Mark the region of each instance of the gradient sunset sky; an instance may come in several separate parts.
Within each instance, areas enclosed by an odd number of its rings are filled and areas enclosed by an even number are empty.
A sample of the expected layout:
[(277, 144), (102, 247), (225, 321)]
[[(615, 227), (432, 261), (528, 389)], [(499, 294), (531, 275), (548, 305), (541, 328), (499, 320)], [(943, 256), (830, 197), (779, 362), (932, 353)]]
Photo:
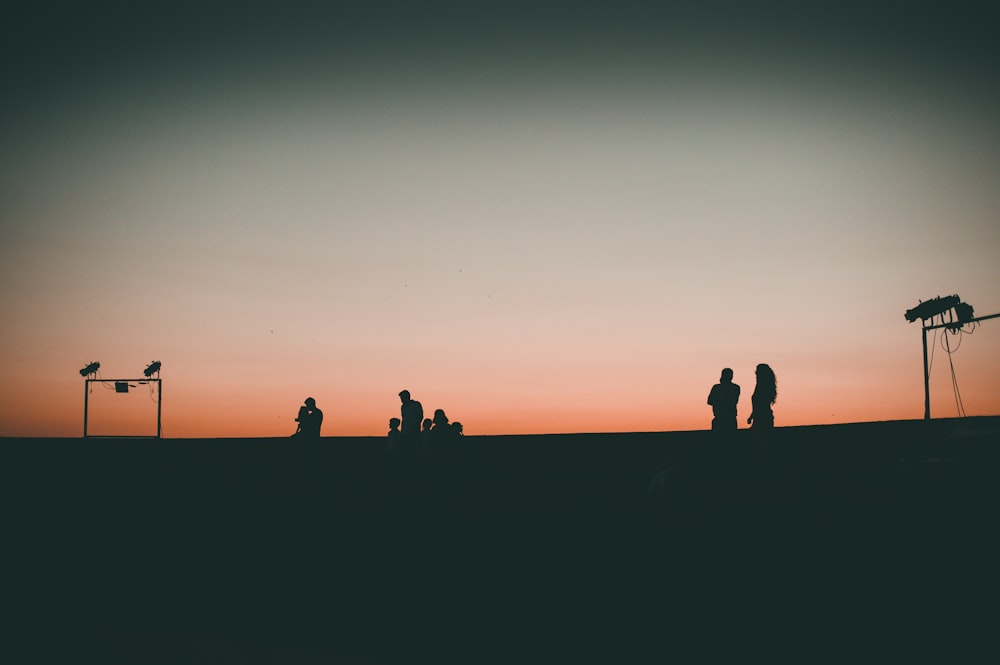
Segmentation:
[[(95, 3), (6, 9), (0, 137), (0, 436), (80, 436), (85, 386), (78, 369), (99, 360), (104, 378), (136, 378), (151, 360), (162, 360), (164, 437), (286, 436), (303, 398), (313, 396), (326, 415), (323, 435), (383, 435), (406, 387), (429, 413), (441, 407), (470, 434), (687, 430), (709, 428), (708, 391), (728, 365), (744, 390), (738, 413), (744, 427), (757, 363), (768, 362), (778, 375), (778, 426), (919, 418), (924, 414), (920, 330), (902, 314), (922, 299), (957, 293), (982, 315), (1000, 312), (1000, 99), (996, 3), (827, 3), (804, 10), (799, 3), (370, 3), (270, 6), (266, 3)], [(956, 417), (952, 365), (967, 415), (1000, 415), (1000, 323), (1000, 318), (950, 340), (951, 362), (937, 334), (930, 392), (934, 417)], [(91, 434), (153, 434), (156, 407), (145, 385), (124, 396), (95, 385), (91, 400)]]

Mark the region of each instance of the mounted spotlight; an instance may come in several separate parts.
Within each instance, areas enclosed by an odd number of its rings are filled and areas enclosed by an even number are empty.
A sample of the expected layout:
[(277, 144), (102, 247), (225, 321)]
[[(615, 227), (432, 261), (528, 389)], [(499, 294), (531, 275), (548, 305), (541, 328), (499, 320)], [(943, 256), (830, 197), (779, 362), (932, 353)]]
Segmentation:
[(100, 367), (100, 362), (92, 362), (80, 370), (80, 375), (84, 377), (95, 374)]
[(974, 308), (970, 305), (964, 302), (959, 302), (955, 307), (956, 315), (959, 323), (964, 324), (972, 322), (974, 318)]
[(155, 374), (159, 372), (161, 368), (161, 361), (153, 361), (148, 365), (144, 371), (144, 375), (148, 378)]
[(939, 297), (926, 301), (921, 302), (915, 307), (905, 312), (905, 317), (908, 322), (913, 322), (918, 318), (925, 321), (956, 307), (960, 304), (960, 299), (958, 295), (950, 295), (952, 296)]

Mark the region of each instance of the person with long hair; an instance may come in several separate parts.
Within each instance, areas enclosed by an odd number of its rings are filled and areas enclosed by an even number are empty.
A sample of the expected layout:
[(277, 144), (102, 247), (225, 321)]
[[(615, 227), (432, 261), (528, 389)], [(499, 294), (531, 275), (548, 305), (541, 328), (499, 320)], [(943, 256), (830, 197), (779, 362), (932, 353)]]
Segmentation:
[(756, 384), (752, 399), (752, 412), (747, 421), (753, 430), (772, 429), (774, 425), (774, 417), (772, 406), (775, 402), (777, 394), (775, 374), (768, 364), (758, 364), (756, 368)]

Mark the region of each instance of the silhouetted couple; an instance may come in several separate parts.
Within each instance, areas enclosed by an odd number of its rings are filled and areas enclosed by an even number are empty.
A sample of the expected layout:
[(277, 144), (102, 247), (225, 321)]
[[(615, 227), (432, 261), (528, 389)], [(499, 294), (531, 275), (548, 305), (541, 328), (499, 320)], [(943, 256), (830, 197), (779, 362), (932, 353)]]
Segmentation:
[[(713, 408), (712, 430), (723, 432), (737, 430), (737, 406), (740, 395), (740, 385), (733, 383), (733, 370), (725, 367), (722, 371), (719, 383), (713, 386), (708, 397), (708, 402)], [(776, 400), (776, 378), (772, 369), (766, 364), (759, 364), (756, 368), (756, 385), (752, 398), (752, 412), (747, 421), (755, 431), (772, 429), (774, 425), (774, 417), (772, 406)]]
[(299, 409), (298, 416), (294, 419), (298, 423), (296, 431), (291, 436), (301, 438), (318, 439), (320, 436), (321, 427), (323, 419), (323, 413), (317, 406), (314, 398), (308, 397)]

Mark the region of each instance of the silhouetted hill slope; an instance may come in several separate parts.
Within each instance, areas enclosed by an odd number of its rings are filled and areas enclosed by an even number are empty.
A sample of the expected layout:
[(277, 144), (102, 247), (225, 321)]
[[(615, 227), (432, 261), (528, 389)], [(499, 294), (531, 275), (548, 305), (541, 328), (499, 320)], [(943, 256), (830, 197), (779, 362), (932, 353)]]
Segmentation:
[(97, 656), (104, 662), (204, 663), (206, 650), (229, 662), (361, 662), (620, 662), (670, 658), (712, 660), (854, 658), (860, 649), (878, 661), (943, 650), (952, 661), (993, 630), (981, 603), (991, 601), (997, 548), (992, 534), (1000, 498), (995, 480), (1000, 417), (781, 428), (765, 439), (745, 430), (724, 441), (707, 432), (466, 437), (455, 450), (424, 463), (395, 463), (386, 457), (382, 438), (326, 438), (309, 444), (286, 439), (220, 440), (6, 440), (0, 443), (9, 605), (18, 611), (12, 632), (37, 656)]

